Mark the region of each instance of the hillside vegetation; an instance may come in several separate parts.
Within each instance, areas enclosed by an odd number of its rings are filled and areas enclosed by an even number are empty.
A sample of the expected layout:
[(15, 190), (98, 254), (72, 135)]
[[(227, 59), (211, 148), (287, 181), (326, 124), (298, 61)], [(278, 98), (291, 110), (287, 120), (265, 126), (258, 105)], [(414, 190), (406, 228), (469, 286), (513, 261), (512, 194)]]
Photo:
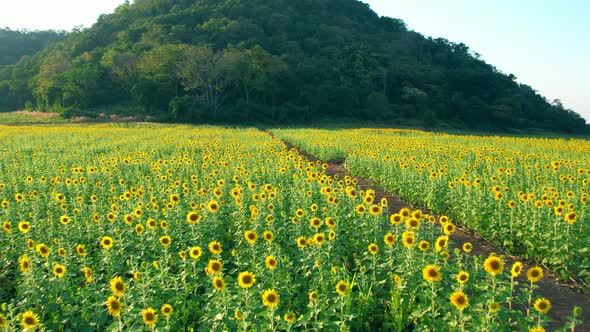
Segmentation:
[(588, 132), (588, 127), (578, 114), (563, 107), (559, 101), (549, 102), (531, 87), (517, 83), (514, 75), (504, 73), (483, 61), (464, 44), (425, 37), (408, 29), (402, 20), (379, 16), (364, 3), (354, 0), (137, 0), (121, 5), (112, 15), (102, 15), (91, 28), (70, 33), (64, 41), (53, 44), (30, 57), (26, 56), (14, 64), (0, 67), (0, 109), (9, 110), (23, 108), (62, 113), (66, 117), (78, 114), (90, 115), (115, 109), (119, 112), (155, 117), (161, 120), (193, 122), (306, 123), (320, 119), (394, 121), (409, 119), (431, 127), (444, 122), (460, 127), (497, 130), (531, 128), (560, 132)]

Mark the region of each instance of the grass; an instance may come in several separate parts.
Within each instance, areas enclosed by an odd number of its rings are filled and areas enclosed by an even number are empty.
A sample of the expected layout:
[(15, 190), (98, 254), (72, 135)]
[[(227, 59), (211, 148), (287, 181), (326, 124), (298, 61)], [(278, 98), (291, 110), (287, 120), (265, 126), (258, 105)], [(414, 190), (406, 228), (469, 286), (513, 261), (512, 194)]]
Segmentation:
[(0, 112), (0, 124), (18, 125), (33, 124), (55, 124), (66, 123), (67, 121), (59, 117), (55, 116), (44, 116), (28, 114), (12, 112)]

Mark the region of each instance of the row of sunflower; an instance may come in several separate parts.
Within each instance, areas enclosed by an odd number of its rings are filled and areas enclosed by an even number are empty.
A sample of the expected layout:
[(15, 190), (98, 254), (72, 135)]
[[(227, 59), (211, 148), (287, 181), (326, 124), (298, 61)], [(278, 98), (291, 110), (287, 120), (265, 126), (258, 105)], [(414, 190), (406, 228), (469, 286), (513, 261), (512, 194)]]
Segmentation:
[[(468, 242), (458, 249), (452, 246), (455, 227), (450, 218), (430, 216), (418, 210), (391, 211), (386, 199), (376, 200), (373, 190), (362, 190), (353, 178), (327, 177), (321, 164), (309, 162), (278, 140), (254, 129), (150, 125), (100, 125), (92, 126), (2, 127), (0, 131), (0, 215), (2, 226), (0, 233), (0, 328), (10, 331), (23, 329), (60, 331), (71, 330), (394, 330), (541, 330), (550, 323), (551, 302), (534, 292), (544, 273), (538, 266), (524, 271), (520, 262), (508, 268), (502, 256), (479, 257), (470, 254), (472, 247)], [(569, 325), (579, 324), (577, 308), (568, 320)]]
[(464, 136), (409, 130), (378, 129), (334, 130), (300, 130), (275, 130), (274, 133), (324, 160), (346, 158), (346, 168), (355, 175), (373, 179), (382, 187), (417, 205), (421, 205), (460, 220), (476, 232), (506, 248), (512, 253), (551, 267), (566, 281), (571, 277), (590, 285), (590, 244), (586, 240), (590, 232), (589, 214), (587, 210), (590, 181), (590, 141), (581, 139), (560, 139)]

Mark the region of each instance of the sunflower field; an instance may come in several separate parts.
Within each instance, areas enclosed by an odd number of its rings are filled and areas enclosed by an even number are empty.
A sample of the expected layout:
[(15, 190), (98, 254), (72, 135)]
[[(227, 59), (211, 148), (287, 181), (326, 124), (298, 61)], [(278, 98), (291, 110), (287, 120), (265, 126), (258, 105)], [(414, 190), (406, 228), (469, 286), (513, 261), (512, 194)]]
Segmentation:
[[(434, 216), (415, 209), (390, 210), (385, 199), (376, 202), (373, 190), (361, 190), (354, 178), (327, 176), (324, 164), (308, 161), (280, 140), (256, 129), (154, 125), (88, 125), (0, 127), (0, 331), (36, 330), (55, 331), (172, 331), (408, 330), (423, 331), (529, 330), (542, 331), (549, 325), (552, 302), (534, 292), (545, 271), (537, 265), (526, 269), (520, 261), (509, 265), (501, 255), (474, 256), (470, 242), (453, 248), (454, 217), (518, 247), (518, 233), (530, 228), (530, 253), (544, 253), (538, 246), (538, 234), (548, 234), (546, 257), (550, 259), (558, 246), (573, 256), (585, 247), (573, 241), (583, 228), (587, 161), (572, 148), (584, 142), (557, 141), (551, 146), (561, 153), (553, 155), (531, 141), (520, 142), (493, 140), (494, 146), (469, 144), (474, 138), (435, 137), (439, 143), (430, 142), (423, 133), (358, 131), (346, 147), (344, 133), (316, 131), (276, 132), (318, 155), (345, 155), (351, 171), (375, 178), (411, 198), (423, 196), (430, 207), (450, 207), (451, 215)], [(580, 311), (576, 306), (567, 320), (567, 328), (577, 325)], [(574, 211), (574, 221), (562, 222)], [(552, 211), (561, 205), (563, 212), (558, 215)]]
[(419, 206), (426, 206), (431, 210), (447, 214), (463, 222), (466, 226), (519, 256), (549, 266), (565, 280), (571, 277), (590, 285), (590, 216), (587, 211), (590, 176), (590, 141), (579, 139), (560, 139), (466, 136), (430, 133), (414, 130), (384, 129), (358, 129), (354, 130), (276, 130), (276, 134), (324, 160), (346, 158), (345, 166), (352, 174), (372, 179), (382, 187)]

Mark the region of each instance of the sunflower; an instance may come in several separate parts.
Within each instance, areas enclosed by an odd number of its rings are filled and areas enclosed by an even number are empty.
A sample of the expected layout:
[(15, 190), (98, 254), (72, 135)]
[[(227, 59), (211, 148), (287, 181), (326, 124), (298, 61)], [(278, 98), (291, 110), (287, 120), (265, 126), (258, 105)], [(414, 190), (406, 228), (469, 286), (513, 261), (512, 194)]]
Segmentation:
[(18, 260), (20, 269), (22, 273), (27, 273), (29, 270), (31, 266), (31, 264), (30, 259), (29, 259), (27, 254), (26, 253), (21, 256), (20, 256)]
[(328, 239), (330, 240), (334, 240), (336, 237), (336, 233), (332, 230), (331, 229), (328, 233)]
[(429, 282), (433, 282), (440, 281), (441, 279), (440, 267), (432, 265), (428, 265), (423, 268), (422, 272), (423, 276), (424, 279)]
[(514, 262), (511, 268), (511, 276), (514, 277), (518, 277), (521, 273), (523, 268), (523, 264), (521, 262), (517, 261), (515, 262)]
[(242, 288), (249, 288), (253, 286), (256, 280), (255, 275), (247, 271), (244, 272), (240, 272), (238, 276), (238, 285)]
[(2, 329), (6, 328), (7, 324), (7, 322), (4, 316), (0, 312), (0, 329)]
[(323, 223), (323, 222), (320, 218), (314, 217), (310, 219), (310, 227), (315, 228), (313, 229), (318, 229)]
[(49, 247), (43, 243), (42, 243), (35, 245), (35, 248), (38, 253), (41, 257), (46, 258), (49, 256), (51, 251)]
[(576, 212), (569, 212), (564, 216), (564, 220), (569, 224), (573, 224), (575, 223), (577, 219), (577, 215)]
[(358, 205), (355, 210), (356, 210), (356, 213), (360, 215), (364, 214), (366, 211), (366, 209), (364, 205)]
[(202, 249), (198, 246), (194, 246), (189, 249), (189, 256), (194, 259), (198, 259), (201, 255), (202, 253)]
[(111, 237), (107, 236), (106, 236), (101, 239), (100, 244), (104, 249), (108, 249), (112, 248), (113, 244), (113, 240)]
[(274, 270), (278, 265), (278, 262), (274, 256), (267, 256), (265, 259), (265, 263), (266, 267), (270, 270)]
[(207, 209), (212, 213), (216, 213), (219, 209), (219, 203), (215, 200), (211, 200), (207, 205)]
[(473, 245), (469, 242), (465, 242), (462, 246), (463, 251), (466, 253), (470, 253), (472, 251), (473, 247)]
[(415, 233), (410, 231), (406, 231), (402, 233), (402, 243), (405, 247), (410, 248), (412, 248), (415, 244)]
[(302, 249), (306, 247), (307, 245), (307, 241), (305, 237), (298, 237), (296, 240), (297, 246)]
[(531, 283), (535, 283), (541, 280), (543, 277), (544, 276), (542, 268), (538, 266), (534, 266), (527, 271), (527, 278)]
[(88, 267), (84, 267), (82, 270), (84, 274), (84, 276), (87, 282), (90, 283), (93, 281), (93, 277), (92, 270)]
[(144, 324), (148, 326), (152, 327), (156, 324), (158, 317), (155, 310), (153, 308), (149, 307), (148, 308), (141, 311), (141, 314)]
[(226, 285), (225, 286), (225, 282), (222, 277), (217, 276), (212, 279), (212, 285), (213, 285), (215, 289), (220, 291), (225, 289)]
[(428, 250), (430, 245), (428, 241), (423, 240), (419, 242), (418, 246), (421, 251), (424, 251)]
[(304, 210), (302, 209), (297, 209), (295, 213), (297, 217), (299, 217), (300, 218), (304, 216)]
[(254, 232), (250, 230), (246, 230), (244, 234), (244, 237), (248, 243), (253, 244), (257, 241), (258, 237), (258, 235)]
[(235, 309), (234, 313), (234, 317), (235, 319), (241, 321), (239, 320), (243, 320), (244, 317), (242, 312), (240, 310), (236, 309)]
[(296, 314), (293, 312), (289, 312), (284, 315), (284, 318), (285, 322), (289, 323), (289, 324), (294, 322), (296, 318)]
[(386, 235), (385, 233), (383, 240), (386, 245), (391, 247), (395, 242), (395, 236), (391, 233), (387, 233)]
[(172, 241), (170, 237), (171, 236), (165, 235), (161, 237), (160, 236), (159, 242), (160, 242), (162, 246), (167, 247), (171, 244)]
[(108, 314), (114, 317), (117, 317), (121, 315), (122, 311), (122, 305), (120, 301), (117, 297), (113, 296), (109, 296), (106, 302), (107, 310)]
[(59, 256), (64, 257), (66, 256), (66, 252), (65, 248), (61, 247), (59, 248), (58, 248), (57, 252)]
[(460, 284), (464, 284), (468, 282), (470, 276), (468, 272), (464, 271), (460, 271), (457, 275), (456, 278), (458, 283)]
[(31, 227), (30, 223), (26, 221), (21, 221), (20, 223), (19, 221), (18, 227), (19, 231), (24, 234), (24, 233), (28, 233), (26, 232), (30, 231)]
[(490, 304), (489, 302), (488, 308), (491, 313), (495, 313), (499, 311), (500, 307), (500, 304), (497, 302), (491, 302)]
[(69, 216), (65, 215), (62, 215), (59, 220), (60, 222), (61, 223), (65, 225), (69, 224), (71, 220)]
[(545, 298), (538, 298), (534, 303), (534, 308), (539, 312), (545, 314), (547, 314), (551, 308), (551, 304), (549, 300)]
[(218, 260), (209, 260), (206, 270), (208, 273), (208, 275), (215, 275), (222, 271), (223, 266), (222, 262)]
[(326, 226), (330, 228), (334, 228), (336, 225), (334, 219), (330, 217), (326, 217), (324, 223), (325, 221)]
[(317, 292), (315, 291), (313, 291), (308, 294), (308, 295), (309, 300), (312, 301), (317, 301), (319, 296)]
[(449, 240), (448, 236), (439, 236), (436, 241), (435, 243), (435, 247), (436, 251), (440, 251), (446, 248)]
[(448, 222), (444, 224), (443, 229), (443, 230), (446, 235), (450, 235), (454, 233), (456, 229), (456, 226), (453, 224), (449, 222)]
[(150, 229), (155, 229), (157, 227), (157, 223), (156, 220), (152, 219), (148, 219), (147, 222), (147, 227)]
[(221, 254), (222, 250), (222, 247), (220, 243), (216, 241), (213, 241), (209, 243), (208, 247), (210, 251), (213, 255), (217, 255)]
[(374, 255), (378, 253), (379, 249), (378, 245), (374, 243), (372, 243), (368, 246), (368, 250), (370, 254)]
[(418, 219), (412, 217), (406, 220), (406, 228), (415, 229), (419, 229), (421, 224), (421, 221)]
[(35, 312), (29, 310), (29, 311), (24, 312), (21, 319), (21, 327), (25, 329), (34, 329), (38, 327), (40, 323), (38, 315), (34, 313)]
[(263, 232), (263, 236), (264, 240), (268, 242), (272, 242), (272, 241), (274, 237), (273, 233), (272, 232), (267, 230)]
[(123, 296), (125, 291), (126, 291), (126, 287), (124, 283), (122, 278), (118, 276), (115, 276), (110, 282), (110, 288), (114, 295), (118, 297), (122, 297)]
[(381, 215), (382, 211), (382, 207), (378, 205), (371, 205), (369, 209), (369, 213), (373, 216), (377, 216)]
[(8, 233), (12, 231), (12, 225), (9, 221), (5, 221), (4, 223), (3, 221), (2, 227), (5, 232)]
[(341, 296), (345, 296), (348, 292), (350, 287), (349, 288), (349, 284), (346, 281), (342, 280), (338, 282), (335, 288), (336, 292)]
[(538, 325), (536, 327), (532, 327), (527, 331), (532, 332), (544, 332), (546, 331), (542, 326)]
[(53, 268), (53, 273), (56, 277), (61, 278), (64, 276), (67, 270), (65, 266), (60, 264), (55, 264)]
[(451, 304), (457, 308), (461, 311), (463, 311), (469, 304), (467, 295), (461, 291), (456, 291), (451, 294), (450, 299)]
[(162, 305), (160, 309), (161, 314), (166, 317), (170, 316), (173, 311), (173, 307), (169, 304), (167, 303), (163, 305)]
[(325, 237), (324, 233), (315, 233), (313, 237), (313, 243), (318, 245), (322, 245), (325, 241)]
[(504, 268), (502, 259), (498, 256), (490, 255), (484, 262), (484, 270), (493, 276), (495, 276), (502, 273)]
[(78, 244), (76, 247), (76, 251), (79, 256), (82, 257), (86, 256), (87, 252), (86, 253), (85, 245), (81, 244)]
[(187, 222), (190, 224), (196, 224), (200, 222), (201, 218), (201, 216), (195, 212), (189, 212), (186, 217)]
[(280, 297), (278, 293), (273, 289), (268, 289), (264, 291), (262, 295), (262, 299), (263, 305), (267, 307), (272, 309), (277, 307), (279, 303)]
[(401, 214), (397, 213), (399, 214), (392, 214), (390, 217), (390, 223), (393, 225), (398, 225), (402, 222), (403, 218)]

